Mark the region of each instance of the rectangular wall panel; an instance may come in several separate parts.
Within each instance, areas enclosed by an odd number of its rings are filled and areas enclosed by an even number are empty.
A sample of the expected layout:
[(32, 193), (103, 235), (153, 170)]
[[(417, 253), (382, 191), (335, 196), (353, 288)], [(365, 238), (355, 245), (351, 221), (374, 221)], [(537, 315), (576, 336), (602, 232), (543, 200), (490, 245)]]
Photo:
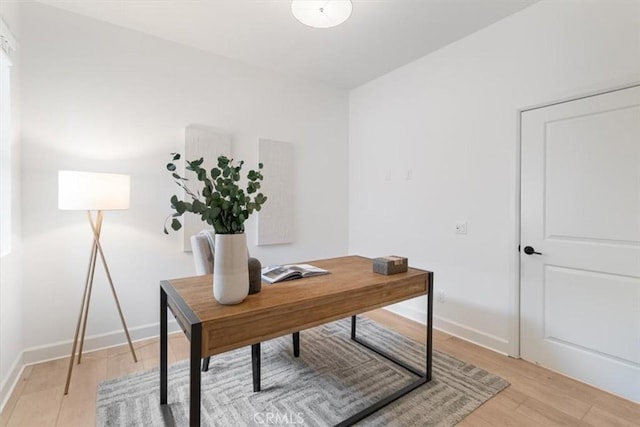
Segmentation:
[(271, 245), (291, 243), (293, 239), (293, 218), (294, 170), (293, 145), (289, 143), (259, 138), (258, 149), (259, 161), (264, 164), (263, 173), (262, 192), (269, 198), (258, 214), (258, 230), (257, 245)]
[[(185, 127), (185, 135), (184, 166), (186, 169), (186, 160), (197, 160), (202, 157), (204, 160), (203, 167), (209, 171), (212, 168), (217, 166), (217, 158), (221, 155), (225, 155), (229, 157), (231, 154), (231, 135), (205, 126), (193, 124)], [(199, 216), (190, 213), (186, 213), (183, 217), (182, 240), (182, 250), (186, 252), (191, 252), (190, 237), (205, 228), (210, 228), (212, 227), (202, 221)], [(190, 179), (187, 183), (188, 188), (193, 192), (201, 191), (202, 187), (202, 183), (198, 180), (193, 172), (182, 169), (183, 176)], [(184, 200), (190, 201), (189, 195), (183, 194)]]

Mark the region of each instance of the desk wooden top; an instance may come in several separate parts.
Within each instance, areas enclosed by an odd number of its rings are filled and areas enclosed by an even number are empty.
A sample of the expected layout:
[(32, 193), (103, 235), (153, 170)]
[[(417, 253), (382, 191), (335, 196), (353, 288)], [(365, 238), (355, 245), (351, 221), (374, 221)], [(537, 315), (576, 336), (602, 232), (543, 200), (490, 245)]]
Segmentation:
[(348, 256), (339, 258), (311, 261), (307, 263), (329, 270), (331, 274), (300, 279), (273, 284), (263, 282), (261, 292), (247, 297), (242, 303), (235, 305), (221, 305), (213, 298), (212, 275), (178, 279), (162, 282), (170, 285), (202, 323), (202, 356), (211, 355), (304, 329), (408, 299), (427, 294), (431, 272), (410, 268), (407, 272), (387, 276), (373, 273), (371, 259), (355, 256)]

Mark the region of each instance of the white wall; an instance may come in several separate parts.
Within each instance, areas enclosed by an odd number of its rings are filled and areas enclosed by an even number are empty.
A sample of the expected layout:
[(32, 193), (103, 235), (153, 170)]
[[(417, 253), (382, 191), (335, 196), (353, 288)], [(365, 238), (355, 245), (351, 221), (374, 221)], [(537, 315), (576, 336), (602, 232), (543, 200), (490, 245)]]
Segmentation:
[(12, 222), (11, 253), (0, 258), (0, 410), (21, 368), (23, 344), (22, 300), (21, 227), (21, 182), (19, 137), (20, 123), (19, 83), (20, 79), (20, 43), (19, 10), (16, 3), (8, 2), (0, 2), (0, 16), (10, 28), (18, 44), (12, 58), (10, 95), (11, 99), (11, 168)]
[[(445, 303), (435, 302), (436, 326), (499, 351), (513, 354), (517, 352), (515, 303), (517, 299), (517, 251), (516, 216), (517, 202), (518, 110), (535, 105), (640, 81), (640, 2), (636, 0), (594, 1), (554, 1), (541, 2), (472, 35), (350, 92), (349, 169), (349, 252), (372, 256), (395, 254), (407, 256), (411, 265), (435, 271), (435, 292), (445, 291)], [(395, 307), (401, 313), (424, 321), (424, 301), (414, 300)], [(456, 235), (454, 229), (456, 220), (468, 220), (468, 235)], [(406, 180), (409, 170), (413, 179)]]
[[(23, 229), (25, 250), (30, 254), (24, 277), (25, 361), (68, 354), (81, 299), (91, 243), (86, 213), (57, 210), (57, 170), (66, 169), (130, 173), (132, 181), (131, 210), (106, 212), (102, 241), (126, 319), (134, 337), (157, 334), (159, 280), (195, 274), (191, 255), (180, 252), (179, 234), (165, 236), (162, 232), (164, 218), (170, 213), (169, 197), (178, 191), (165, 168), (170, 152), (183, 150), (185, 126), (193, 122), (232, 131), (234, 156), (254, 166), (257, 162), (257, 138), (262, 137), (295, 143), (295, 244), (255, 248), (255, 220), (248, 227), (249, 250), (265, 264), (344, 255), (347, 248), (347, 168), (348, 96), (345, 91), (268, 72), (170, 42), (78, 16), (36, 3), (23, 4), (22, 130), (23, 146)], [(117, 314), (101, 265), (98, 269), (88, 325), (89, 345), (100, 345), (123, 338)]]

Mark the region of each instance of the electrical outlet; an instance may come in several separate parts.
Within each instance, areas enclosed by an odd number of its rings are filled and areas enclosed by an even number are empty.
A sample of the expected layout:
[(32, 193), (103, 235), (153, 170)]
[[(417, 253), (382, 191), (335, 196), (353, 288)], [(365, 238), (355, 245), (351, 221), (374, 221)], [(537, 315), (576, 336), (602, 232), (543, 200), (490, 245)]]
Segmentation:
[(445, 301), (445, 292), (442, 290), (438, 292), (438, 300), (440, 303), (444, 303)]
[(455, 228), (456, 234), (467, 234), (467, 222), (465, 221), (457, 221), (455, 225)]

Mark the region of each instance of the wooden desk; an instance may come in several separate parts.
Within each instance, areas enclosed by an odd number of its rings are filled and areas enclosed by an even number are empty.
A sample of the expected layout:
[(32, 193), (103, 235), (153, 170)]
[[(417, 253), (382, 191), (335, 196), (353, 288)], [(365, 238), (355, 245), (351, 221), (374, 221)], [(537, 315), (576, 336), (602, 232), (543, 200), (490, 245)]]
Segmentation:
[(418, 380), (348, 419), (339, 425), (350, 425), (421, 385), (431, 380), (433, 281), (433, 273), (410, 268), (408, 272), (387, 276), (373, 273), (371, 259), (355, 256), (344, 257), (308, 262), (314, 265), (329, 270), (332, 274), (268, 285), (264, 283), (260, 293), (248, 296), (241, 304), (229, 306), (218, 304), (213, 297), (211, 275), (163, 281), (160, 285), (161, 352), (160, 365), (160, 404), (167, 404), (167, 345), (168, 341), (167, 318), (167, 307), (171, 310), (190, 342), (190, 426), (200, 426), (200, 358), (260, 342), (343, 318), (352, 316), (352, 339), (379, 353), (396, 363), (395, 359), (384, 352), (361, 341), (356, 337), (356, 314), (426, 294), (427, 298), (427, 347), (425, 372), (420, 372), (405, 365), (399, 364), (419, 376)]

